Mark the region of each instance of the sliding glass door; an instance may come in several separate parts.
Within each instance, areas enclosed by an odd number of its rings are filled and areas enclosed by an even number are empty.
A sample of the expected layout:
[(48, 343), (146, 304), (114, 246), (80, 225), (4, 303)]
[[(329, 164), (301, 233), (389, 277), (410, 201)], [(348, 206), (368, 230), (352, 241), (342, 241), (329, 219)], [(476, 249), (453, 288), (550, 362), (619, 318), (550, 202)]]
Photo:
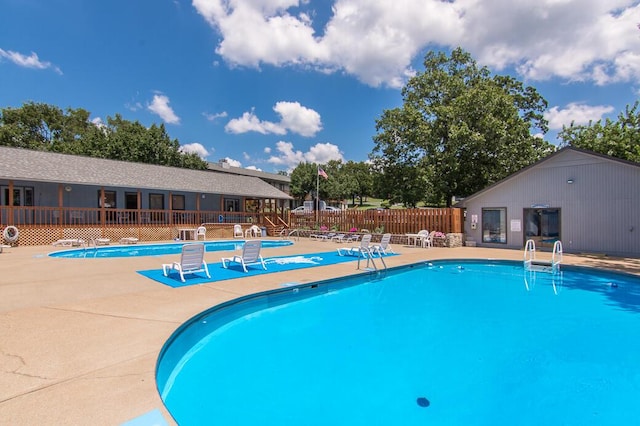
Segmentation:
[(528, 208), (523, 211), (524, 223), (524, 233), (525, 241), (531, 239), (535, 241), (536, 247), (545, 248), (552, 248), (554, 243), (561, 238), (560, 208)]

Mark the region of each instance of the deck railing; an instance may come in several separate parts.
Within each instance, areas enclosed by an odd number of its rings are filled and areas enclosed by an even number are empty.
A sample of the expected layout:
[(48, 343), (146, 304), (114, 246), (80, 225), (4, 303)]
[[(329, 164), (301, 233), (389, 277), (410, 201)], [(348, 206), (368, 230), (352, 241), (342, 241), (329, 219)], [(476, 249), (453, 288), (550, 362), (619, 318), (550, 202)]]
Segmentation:
[(267, 216), (273, 221), (278, 222), (278, 215), (274, 213), (256, 213), (240, 212), (206, 211), (164, 210), (90, 208), (62, 207), (58, 208), (48, 207), (18, 207), (0, 206), (0, 228), (10, 225), (20, 228), (56, 228), (82, 227), (88, 225), (101, 227), (140, 226), (197, 226), (204, 223), (216, 224), (235, 223), (263, 223)]

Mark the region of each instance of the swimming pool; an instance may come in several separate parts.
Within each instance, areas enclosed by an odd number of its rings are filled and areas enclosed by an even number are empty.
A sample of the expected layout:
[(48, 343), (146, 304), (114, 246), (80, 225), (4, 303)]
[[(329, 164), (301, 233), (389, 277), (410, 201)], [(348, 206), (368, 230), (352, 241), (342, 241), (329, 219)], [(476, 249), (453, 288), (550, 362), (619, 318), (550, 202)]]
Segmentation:
[[(148, 244), (124, 245), (91, 247), (75, 249), (65, 250), (49, 253), (50, 257), (71, 258), (101, 258), (124, 257), (153, 256), (157, 256), (173, 254), (179, 254), (184, 244), (190, 241), (183, 241), (176, 243)], [(245, 240), (221, 240), (219, 241), (211, 241), (201, 242), (205, 247), (206, 251), (210, 252), (215, 251), (228, 251), (241, 249)], [(294, 244), (289, 240), (262, 240), (262, 248), (282, 247)]]
[(157, 366), (157, 387), (166, 406), (179, 424), (290, 425), (443, 425), (634, 424), (640, 416), (637, 400), (640, 394), (640, 277), (565, 266), (559, 275), (525, 271), (520, 261), (434, 261), (392, 269), (385, 275), (372, 274), (305, 285), (247, 297), (212, 308), (181, 326), (162, 349)]

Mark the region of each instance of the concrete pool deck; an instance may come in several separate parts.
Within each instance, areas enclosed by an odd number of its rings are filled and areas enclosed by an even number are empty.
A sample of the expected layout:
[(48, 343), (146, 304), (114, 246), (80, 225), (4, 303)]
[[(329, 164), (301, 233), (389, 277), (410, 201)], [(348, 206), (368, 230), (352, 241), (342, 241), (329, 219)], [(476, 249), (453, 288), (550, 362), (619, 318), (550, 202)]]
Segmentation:
[[(135, 271), (154, 268), (177, 259), (178, 255), (151, 257), (100, 259), (60, 259), (46, 256), (56, 249), (49, 246), (21, 247), (4, 249), (0, 257), (0, 425), (120, 425), (158, 409), (168, 424), (175, 424), (164, 408), (155, 386), (155, 365), (161, 347), (177, 327), (194, 315), (212, 306), (247, 294), (278, 288), (284, 283), (303, 283), (356, 274), (356, 261), (339, 264), (230, 280), (173, 289), (142, 276)], [(394, 249), (402, 255), (385, 259), (389, 267), (436, 259), (465, 258), (522, 260), (523, 251), (471, 247), (426, 249), (394, 244)], [(615, 269), (640, 275), (640, 259), (612, 259), (596, 256), (565, 254), (563, 263)], [(302, 238), (291, 246), (262, 249), (263, 257), (330, 251), (343, 245)], [(205, 259), (209, 264), (235, 252), (206, 252)], [(550, 253), (541, 253), (538, 257), (545, 258)]]

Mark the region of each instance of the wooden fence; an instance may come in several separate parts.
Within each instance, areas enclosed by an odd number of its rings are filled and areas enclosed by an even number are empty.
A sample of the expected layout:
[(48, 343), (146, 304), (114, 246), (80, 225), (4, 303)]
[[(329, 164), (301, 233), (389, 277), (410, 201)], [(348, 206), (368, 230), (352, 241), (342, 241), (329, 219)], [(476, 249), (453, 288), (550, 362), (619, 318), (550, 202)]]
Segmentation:
[(363, 210), (347, 210), (339, 212), (323, 211), (290, 215), (290, 227), (302, 229), (319, 229), (320, 227), (341, 232), (348, 232), (354, 229), (361, 233), (365, 230), (377, 233), (387, 233), (398, 234), (415, 233), (421, 230), (438, 231), (445, 233), (463, 233), (463, 210), (458, 208), (431, 208), (427, 209), (405, 209)]

